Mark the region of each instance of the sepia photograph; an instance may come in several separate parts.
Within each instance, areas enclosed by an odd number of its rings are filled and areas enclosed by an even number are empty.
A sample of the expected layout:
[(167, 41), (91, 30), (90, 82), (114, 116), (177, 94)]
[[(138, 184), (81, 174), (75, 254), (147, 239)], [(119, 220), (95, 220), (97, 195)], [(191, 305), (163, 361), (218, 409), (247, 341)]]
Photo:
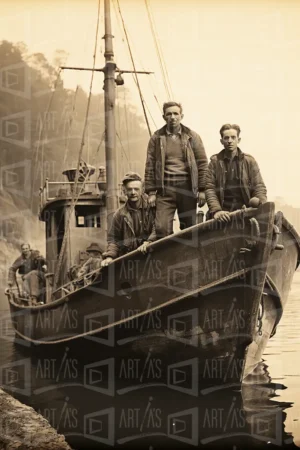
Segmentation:
[(300, 298), (300, 200), (297, 185), (299, 175), (300, 65), (300, 0), (2, 0), (0, 9), (0, 450), (179, 449), (296, 449), (300, 447), (300, 322), (297, 303)]

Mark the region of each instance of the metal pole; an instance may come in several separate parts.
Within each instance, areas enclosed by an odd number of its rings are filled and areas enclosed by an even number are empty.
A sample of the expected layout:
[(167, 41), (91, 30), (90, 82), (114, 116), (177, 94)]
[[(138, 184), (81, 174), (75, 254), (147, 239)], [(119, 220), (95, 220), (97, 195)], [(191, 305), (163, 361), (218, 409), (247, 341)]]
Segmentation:
[(105, 51), (104, 55), (106, 64), (104, 70), (105, 114), (105, 121), (106, 135), (105, 144), (106, 166), (107, 196), (107, 227), (110, 228), (113, 214), (119, 206), (118, 197), (118, 183), (117, 160), (116, 143), (115, 120), (115, 73), (116, 65), (114, 61), (113, 45), (112, 38), (113, 40), (111, 25), (110, 0), (105, 0), (104, 4), (105, 10)]

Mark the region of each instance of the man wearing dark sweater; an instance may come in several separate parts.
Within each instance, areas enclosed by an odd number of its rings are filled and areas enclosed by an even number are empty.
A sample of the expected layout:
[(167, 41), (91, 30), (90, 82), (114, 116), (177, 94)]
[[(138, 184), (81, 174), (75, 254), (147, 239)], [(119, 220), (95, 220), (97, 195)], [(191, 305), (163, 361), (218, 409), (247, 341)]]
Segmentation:
[(241, 151), (239, 144), (241, 140), (240, 135), (240, 127), (236, 124), (226, 124), (221, 127), (220, 132), (221, 137), (220, 141), (224, 148), (219, 153), (212, 156), (208, 167), (206, 183), (206, 198), (209, 210), (207, 215), (208, 219), (213, 218), (224, 223), (230, 221), (230, 212), (240, 209), (245, 205), (247, 207), (252, 206), (256, 207), (267, 201), (267, 190), (264, 182), (257, 162), (254, 157)]
[(196, 224), (196, 216), (197, 200), (200, 208), (205, 205), (205, 180), (208, 162), (205, 150), (200, 136), (195, 132), (181, 124), (183, 117), (181, 104), (174, 102), (168, 102), (163, 105), (163, 117), (166, 122), (165, 126), (154, 133), (151, 138), (148, 145), (145, 172), (145, 191), (149, 196), (149, 204), (156, 207), (156, 214), (155, 225), (157, 238), (161, 238), (173, 233), (173, 223), (175, 211), (177, 209), (181, 230)]

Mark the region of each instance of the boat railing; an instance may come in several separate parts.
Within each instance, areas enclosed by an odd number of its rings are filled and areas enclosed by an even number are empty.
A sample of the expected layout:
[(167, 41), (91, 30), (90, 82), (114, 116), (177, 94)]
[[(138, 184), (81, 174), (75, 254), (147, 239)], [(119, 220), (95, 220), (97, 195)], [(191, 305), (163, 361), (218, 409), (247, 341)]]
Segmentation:
[(5, 295), (15, 303), (24, 306), (31, 306), (32, 301), (30, 297), (25, 295), (24, 296), (24, 292), (20, 292), (20, 290), (18, 286), (14, 286), (12, 287), (7, 287), (5, 290)]
[[(63, 285), (52, 291), (53, 285), (53, 281), (54, 273), (47, 273), (45, 276), (46, 281), (44, 303), (49, 304), (54, 301), (59, 300), (84, 287), (86, 287), (93, 283), (95, 280), (102, 281), (102, 277), (100, 275), (101, 269), (97, 269), (83, 276), (69, 282)], [(6, 288), (5, 291), (5, 295), (11, 299), (14, 302), (20, 305), (33, 307), (30, 297), (25, 295), (20, 289), (19, 285), (15, 286)]]
[[(63, 181), (51, 181), (47, 178), (45, 181), (44, 186), (40, 188), (40, 206), (41, 210), (49, 201), (55, 200), (59, 198), (71, 198), (74, 191), (75, 182)], [(98, 197), (103, 195), (104, 191), (101, 190), (97, 181), (85, 181), (84, 183), (78, 182), (76, 189), (76, 195), (90, 195)]]
[[(72, 198), (75, 182), (63, 181), (50, 181), (46, 178), (44, 186), (40, 187), (39, 193), (40, 199), (39, 205), (41, 211), (46, 204), (51, 201), (56, 200), (60, 198), (65, 199)], [(76, 197), (81, 196), (93, 196), (96, 198), (103, 198), (106, 192), (105, 186), (101, 180), (95, 180), (93, 181), (78, 182), (76, 190)], [(122, 183), (119, 183), (118, 187), (118, 191), (119, 199), (122, 204), (126, 199), (122, 187)]]
[(54, 290), (51, 294), (51, 301), (48, 300), (49, 303), (67, 296), (72, 293), (82, 288), (92, 284), (95, 281), (96, 277), (98, 281), (101, 281), (100, 273), (102, 269), (97, 269), (79, 278), (74, 279), (63, 285)]

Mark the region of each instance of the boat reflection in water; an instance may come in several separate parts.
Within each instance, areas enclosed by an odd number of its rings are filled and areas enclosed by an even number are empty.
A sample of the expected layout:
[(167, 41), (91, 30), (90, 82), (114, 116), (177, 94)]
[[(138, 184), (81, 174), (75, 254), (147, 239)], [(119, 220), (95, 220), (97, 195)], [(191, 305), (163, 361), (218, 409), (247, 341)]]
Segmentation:
[(280, 402), (273, 399), (278, 396), (278, 391), (286, 389), (286, 386), (277, 383), (273, 383), (266, 366), (264, 363), (260, 363), (252, 374), (247, 377), (241, 391), (243, 406), (245, 413), (246, 420), (250, 427), (252, 434), (262, 441), (266, 442), (269, 447), (299, 448), (294, 443), (292, 433), (285, 433), (285, 427), (284, 423), (287, 415), (284, 409), (292, 407), (293, 402)]
[(144, 361), (124, 358), (121, 364), (109, 357), (95, 361), (96, 344), (91, 341), (90, 352), (78, 358), (79, 348), (66, 347), (62, 353), (60, 348), (51, 347), (32, 353), (32, 349), (18, 346), (18, 361), (6, 367), (17, 376), (4, 387), (22, 401), (32, 406), (47, 419), (59, 433), (63, 434), (73, 449), (126, 448), (226, 448), (230, 449), (271, 448), (295, 448), (292, 435), (285, 432), (286, 408), (291, 407), (292, 403), (277, 402), (273, 398), (286, 386), (272, 383), (266, 364), (260, 363), (251, 375), (246, 378), (243, 384), (217, 383), (215, 387), (197, 382), (192, 359), (189, 367), (184, 365), (166, 369), (162, 361), (151, 358), (151, 353)]

